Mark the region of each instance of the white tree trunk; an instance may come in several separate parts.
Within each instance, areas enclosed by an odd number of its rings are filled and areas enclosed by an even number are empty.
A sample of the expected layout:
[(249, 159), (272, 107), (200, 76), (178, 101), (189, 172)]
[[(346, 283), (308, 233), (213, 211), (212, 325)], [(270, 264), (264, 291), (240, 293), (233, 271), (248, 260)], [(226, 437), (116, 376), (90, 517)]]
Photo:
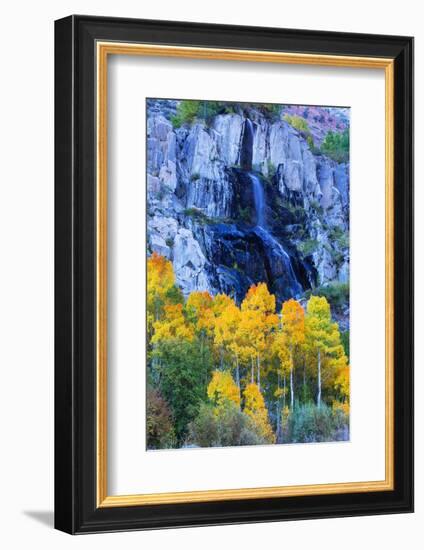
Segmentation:
[(292, 411), (294, 408), (294, 391), (293, 368), (293, 352), (291, 348), (290, 353), (291, 362), (290, 369), (290, 395), (291, 399), (290, 403)]
[(240, 375), (239, 364), (238, 357), (236, 354), (236, 383), (238, 387), (238, 388), (240, 392)]
[(317, 406), (320, 407), (321, 403), (321, 358), (320, 349), (318, 352), (318, 387), (317, 402)]
[(258, 353), (257, 355), (257, 384), (260, 390), (260, 358)]
[(281, 441), (281, 418), (280, 401), (278, 400), (276, 407), (277, 420), (276, 433), (276, 443), (280, 443)]
[(290, 402), (291, 406), (292, 411), (294, 407), (294, 392), (293, 373), (293, 366), (291, 366), (290, 373), (290, 392), (291, 400)]
[(252, 355), (251, 360), (251, 384), (255, 383), (254, 382), (254, 360)]
[(276, 441), (277, 443), (281, 443), (281, 398), (280, 392), (281, 382), (281, 375), (279, 369), (277, 372), (277, 387), (278, 391), (277, 406), (277, 422), (276, 435), (277, 439)]

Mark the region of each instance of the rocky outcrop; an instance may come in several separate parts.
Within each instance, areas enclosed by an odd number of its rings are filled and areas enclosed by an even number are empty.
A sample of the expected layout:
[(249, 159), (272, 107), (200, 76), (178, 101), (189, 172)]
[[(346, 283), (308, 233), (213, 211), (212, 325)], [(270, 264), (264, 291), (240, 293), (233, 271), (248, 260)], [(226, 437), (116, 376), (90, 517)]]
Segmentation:
[(192, 291), (197, 290), (201, 291), (208, 290), (212, 290), (205, 270), (207, 262), (198, 242), (193, 236), (192, 230), (180, 228), (175, 238), (173, 250), (173, 263), (176, 277), (184, 294), (188, 295)]
[[(207, 122), (197, 121), (177, 129), (172, 126), (171, 118), (177, 103), (166, 103), (161, 111), (159, 99), (148, 108), (147, 147), (148, 253), (155, 251), (172, 260), (178, 284), (186, 295), (193, 290), (208, 290), (212, 293), (226, 292), (241, 300), (249, 285), (265, 280), (280, 302), (290, 296), (299, 296), (309, 288), (335, 281), (344, 282), (348, 281), (349, 265), (348, 235), (349, 225), (349, 165), (338, 163), (312, 150), (304, 136), (284, 120), (272, 121), (256, 110), (217, 115)], [(257, 177), (263, 191), (263, 223), (258, 225), (258, 213), (250, 173)]]

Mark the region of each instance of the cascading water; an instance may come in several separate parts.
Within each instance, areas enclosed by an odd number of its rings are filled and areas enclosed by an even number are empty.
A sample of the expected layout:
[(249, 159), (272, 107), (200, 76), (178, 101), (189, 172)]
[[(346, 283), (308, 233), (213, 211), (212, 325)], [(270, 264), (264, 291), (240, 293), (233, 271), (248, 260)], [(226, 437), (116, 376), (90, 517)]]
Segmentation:
[(249, 177), (252, 183), (253, 195), (256, 214), (256, 225), (260, 227), (265, 228), (265, 196), (262, 184), (258, 177), (252, 173), (248, 173)]
[[(294, 271), (291, 258), (282, 245), (269, 231), (260, 226), (256, 226), (254, 229), (255, 234), (261, 239), (268, 257), (272, 259), (275, 267), (279, 262), (281, 265), (281, 271), (283, 272), (280, 276), (283, 283), (283, 287), (290, 289), (289, 297), (296, 297), (302, 294), (303, 290)], [(274, 271), (278, 273), (278, 269), (274, 267)]]
[(250, 171), (252, 168), (253, 144), (254, 138), (254, 130), (252, 121), (249, 119), (245, 119), (244, 127), (241, 145), (239, 159), (240, 165), (243, 170)]
[(243, 138), (243, 145), (240, 160), (242, 166), (246, 172), (252, 184), (252, 191), (256, 217), (256, 226), (253, 230), (255, 234), (262, 242), (265, 250), (268, 257), (272, 258), (273, 264), (281, 264), (281, 271), (285, 273), (280, 278), (284, 280), (283, 285), (289, 288), (291, 296), (299, 296), (303, 291), (302, 287), (297, 278), (293, 267), (291, 258), (282, 245), (267, 229), (266, 220), (266, 201), (264, 189), (261, 180), (256, 174), (251, 171), (252, 162), (253, 140), (254, 134), (253, 125), (250, 119), (246, 119)]

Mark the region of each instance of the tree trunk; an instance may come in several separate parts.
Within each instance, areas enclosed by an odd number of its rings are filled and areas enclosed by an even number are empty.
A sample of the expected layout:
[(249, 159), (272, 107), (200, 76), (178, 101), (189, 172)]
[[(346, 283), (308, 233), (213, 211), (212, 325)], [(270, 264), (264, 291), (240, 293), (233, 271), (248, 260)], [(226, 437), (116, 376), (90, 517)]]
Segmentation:
[(284, 372), (283, 379), (283, 409), (285, 409), (286, 405), (286, 375)]
[(236, 383), (238, 387), (238, 388), (240, 392), (240, 377), (239, 364), (238, 357), (236, 354)]
[(277, 405), (277, 416), (276, 435), (276, 443), (281, 443), (281, 417), (280, 402), (280, 398), (278, 398)]
[(318, 352), (318, 387), (317, 402), (317, 406), (320, 407), (321, 403), (321, 358), (320, 349)]
[(281, 384), (281, 376), (280, 371), (277, 371), (277, 387), (278, 391), (277, 404), (277, 416), (276, 437), (276, 442), (278, 443), (282, 443), (281, 424), (281, 398), (279, 390), (280, 390)]
[(290, 400), (291, 410), (295, 409), (294, 408), (294, 392), (293, 373), (293, 364), (291, 365), (290, 374), (290, 390), (291, 402)]
[(293, 372), (294, 368), (293, 357), (293, 352), (291, 348), (290, 351), (290, 392), (291, 402), (290, 400), (291, 410), (295, 409), (294, 408), (294, 387)]
[(257, 384), (260, 390), (260, 358), (258, 353), (257, 355)]
[(200, 338), (200, 351), (202, 370), (203, 378), (203, 382), (206, 386), (207, 382), (206, 373), (204, 355), (204, 335), (205, 334), (201, 333)]
[(306, 389), (306, 363), (304, 358), (303, 361), (303, 399), (305, 403), (307, 394)]
[(252, 355), (251, 357), (251, 384), (255, 383), (254, 382), (254, 360)]

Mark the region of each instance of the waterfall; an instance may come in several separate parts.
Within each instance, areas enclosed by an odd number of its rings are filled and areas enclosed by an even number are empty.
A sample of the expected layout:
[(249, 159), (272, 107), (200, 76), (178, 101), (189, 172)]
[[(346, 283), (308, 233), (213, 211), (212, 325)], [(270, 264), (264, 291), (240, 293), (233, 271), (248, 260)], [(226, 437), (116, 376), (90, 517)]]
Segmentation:
[(252, 137), (252, 142), (253, 140), (253, 124), (251, 120), (247, 118), (246, 121), (246, 128), (248, 132), (249, 132)]
[(303, 291), (302, 286), (297, 277), (292, 264), (292, 259), (283, 246), (269, 231), (258, 225), (254, 229), (255, 234), (260, 238), (266, 250), (267, 257), (273, 261), (280, 262), (284, 266), (285, 276), (285, 285), (290, 289), (291, 295), (290, 297), (295, 297), (301, 295)]
[(266, 226), (265, 218), (266, 202), (265, 195), (262, 183), (259, 177), (251, 172), (247, 172), (252, 185), (253, 197), (256, 215), (256, 222), (255, 233), (263, 242), (270, 257), (279, 258), (279, 260), (284, 266), (286, 274), (286, 278), (287, 284), (290, 289), (293, 296), (301, 295), (302, 291), (302, 287), (297, 278), (294, 270), (290, 256), (286, 251), (283, 246), (268, 230)]
[(243, 134), (241, 144), (240, 155), (239, 160), (241, 168), (248, 171), (252, 168), (253, 145), (254, 135), (254, 129), (253, 124), (251, 120), (246, 118), (245, 120)]
[(249, 177), (252, 183), (253, 194), (254, 202), (256, 213), (256, 225), (263, 228), (265, 227), (265, 197), (263, 187), (261, 182), (257, 176), (253, 173), (249, 173)]
[(251, 231), (262, 244), (269, 272), (271, 276), (272, 284), (274, 288), (280, 288), (280, 295), (290, 297), (295, 297), (301, 295), (303, 289), (297, 278), (292, 262), (292, 259), (283, 246), (269, 231), (266, 222), (266, 197), (262, 182), (259, 176), (252, 172), (253, 145), (254, 139), (254, 125), (250, 119), (246, 118), (244, 124), (239, 160), (242, 170), (249, 179), (252, 187), (253, 204), (255, 209), (256, 225)]

